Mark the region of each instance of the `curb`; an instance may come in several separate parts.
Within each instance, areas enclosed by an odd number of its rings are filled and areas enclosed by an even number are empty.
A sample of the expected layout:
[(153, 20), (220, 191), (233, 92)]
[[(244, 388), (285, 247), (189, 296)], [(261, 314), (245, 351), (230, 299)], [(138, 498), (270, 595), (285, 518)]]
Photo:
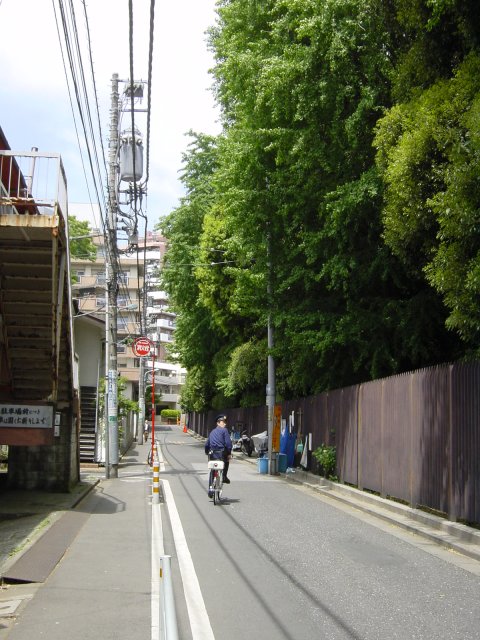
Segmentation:
[(450, 521), (417, 508), (412, 507), (365, 492), (355, 488), (326, 480), (303, 471), (296, 472), (297, 478), (292, 474), (285, 474), (285, 481), (299, 483), (315, 491), (325, 493), (329, 498), (353, 507), (365, 513), (418, 535), (447, 549), (454, 551), (480, 562), (480, 531), (462, 524)]

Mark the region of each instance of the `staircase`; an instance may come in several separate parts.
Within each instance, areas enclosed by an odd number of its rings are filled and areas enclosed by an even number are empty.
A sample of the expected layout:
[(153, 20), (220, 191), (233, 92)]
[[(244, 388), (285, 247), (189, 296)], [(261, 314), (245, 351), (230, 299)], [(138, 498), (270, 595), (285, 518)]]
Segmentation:
[[(73, 407), (75, 396), (72, 313), (70, 287), (66, 184), (61, 158), (57, 155), (34, 152), (20, 154), (1, 148), (6, 146), (0, 137), (0, 402), (18, 405), (52, 404), (57, 412)], [(7, 444), (53, 444), (49, 441), (35, 441), (27, 432), (25, 442), (14, 442), (15, 436), (13, 432), (5, 436), (11, 440)]]
[(79, 437), (80, 462), (95, 462), (96, 454), (96, 426), (97, 404), (97, 391), (95, 387), (91, 387), (81, 386), (80, 392), (81, 427)]

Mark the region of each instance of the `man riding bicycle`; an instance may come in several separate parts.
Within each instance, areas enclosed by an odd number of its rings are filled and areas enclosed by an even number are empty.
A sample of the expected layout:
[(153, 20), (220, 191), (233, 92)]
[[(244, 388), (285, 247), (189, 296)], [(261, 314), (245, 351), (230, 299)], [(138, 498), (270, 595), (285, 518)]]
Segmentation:
[[(219, 414), (216, 419), (216, 426), (210, 433), (205, 443), (205, 453), (209, 455), (209, 459), (224, 460), (223, 481), (224, 483), (229, 484), (230, 480), (228, 476), (229, 461), (231, 457), (232, 445), (231, 439), (226, 427), (226, 423), (227, 417), (223, 414)], [(211, 486), (211, 482), (209, 480), (209, 486)]]

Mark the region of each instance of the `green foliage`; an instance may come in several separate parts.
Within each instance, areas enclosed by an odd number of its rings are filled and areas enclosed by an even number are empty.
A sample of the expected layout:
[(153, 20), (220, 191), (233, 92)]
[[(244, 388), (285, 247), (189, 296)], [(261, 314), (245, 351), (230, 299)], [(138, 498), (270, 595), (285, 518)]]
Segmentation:
[(275, 0), (222, 0), (217, 3), (218, 22), (210, 31), (210, 46), (215, 56), (214, 91), (222, 112), (223, 133), (216, 138), (192, 133), (182, 176), (186, 193), (178, 208), (160, 223), (169, 244), (163, 281), (178, 316), (175, 351), (188, 373), (181, 406), (192, 410), (251, 404), (264, 400), (266, 377), (266, 327), (269, 316), (274, 330), (277, 394), (284, 398), (305, 395), (462, 357), (474, 345), (475, 327), (480, 325), (475, 303), (480, 275), (478, 252), (478, 66), (473, 52), (480, 42), (474, 0)]
[(68, 215), (68, 222), (70, 254), (72, 258), (77, 258), (86, 260), (95, 261), (96, 257), (96, 248), (91, 238), (79, 237), (91, 235), (92, 231), (88, 222), (80, 221), (73, 215)]
[(162, 419), (176, 419), (180, 418), (180, 412), (179, 410), (171, 409), (162, 409), (160, 414)]
[[(152, 409), (152, 385), (145, 385), (145, 407), (150, 413)], [(158, 405), (161, 401), (162, 395), (155, 386), (154, 399), (155, 405)]]
[[(125, 378), (119, 376), (117, 384), (117, 400), (118, 416), (125, 416), (130, 411), (139, 412), (139, 407), (138, 402), (128, 399), (123, 393), (126, 388), (128, 380)], [(99, 409), (103, 411), (105, 404), (105, 391), (106, 379), (101, 377), (99, 384), (99, 392), (98, 396), (99, 402)]]
[(336, 479), (336, 448), (333, 446), (327, 446), (323, 444), (312, 452), (312, 456), (316, 459), (320, 466), (321, 475), (328, 479)]
[(479, 178), (480, 140), (480, 57), (471, 54), (462, 63), (453, 77), (448, 80), (440, 80), (409, 102), (395, 107), (379, 123), (377, 133), (378, 163), (387, 186), (384, 211), (385, 241), (409, 268), (421, 267), (428, 281), (443, 297), (444, 304), (449, 311), (446, 325), (457, 331), (467, 344), (478, 345), (480, 316), (478, 305), (480, 261), (480, 195)]
[(218, 384), (227, 398), (238, 398), (240, 406), (249, 406), (256, 405), (264, 401), (265, 392), (260, 396), (259, 390), (265, 383), (267, 375), (267, 346), (265, 340), (256, 341), (252, 340), (240, 345), (233, 350), (230, 356), (225, 378), (219, 380)]

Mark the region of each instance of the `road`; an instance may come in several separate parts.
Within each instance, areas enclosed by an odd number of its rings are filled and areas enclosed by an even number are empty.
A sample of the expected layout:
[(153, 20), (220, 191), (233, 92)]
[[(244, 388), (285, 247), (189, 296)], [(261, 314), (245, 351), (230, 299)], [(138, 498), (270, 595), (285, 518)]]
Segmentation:
[(387, 525), (351, 507), (341, 506), (322, 494), (285, 480), (257, 473), (257, 465), (234, 459), (230, 468), (231, 484), (224, 487), (224, 502), (216, 507), (207, 496), (207, 466), (202, 442), (174, 427), (162, 427), (156, 431), (163, 461), (161, 473), (162, 497), (160, 504), (151, 505), (151, 471), (145, 464), (146, 445), (135, 448), (115, 479), (105, 480), (71, 514), (79, 519), (78, 530), (60, 562), (41, 585), (33, 586), (27, 602), (11, 629), (0, 630), (0, 637), (14, 640), (49, 639), (94, 640), (156, 640), (160, 637), (155, 589), (156, 561), (160, 552), (172, 556), (172, 578), (180, 640), (245, 640), (259, 637), (263, 640), (480, 640), (480, 563), (472, 561), (469, 570), (461, 567), (458, 557), (392, 525)]
[[(394, 528), (374, 526), (353, 509), (340, 510), (318, 494), (276, 478), (258, 474), (255, 465), (234, 460), (229, 473), (232, 483), (225, 487), (223, 505), (215, 506), (206, 496), (207, 474), (202, 442), (175, 432), (158, 434), (166, 469), (161, 475), (169, 483), (194, 566), (214, 637), (241, 640), (260, 636), (265, 640), (301, 640), (308, 639), (349, 640), (480, 639), (480, 578), (450, 563), (451, 553), (429, 554), (420, 540), (411, 534), (401, 534)], [(164, 542), (174, 555), (170, 530)]]

